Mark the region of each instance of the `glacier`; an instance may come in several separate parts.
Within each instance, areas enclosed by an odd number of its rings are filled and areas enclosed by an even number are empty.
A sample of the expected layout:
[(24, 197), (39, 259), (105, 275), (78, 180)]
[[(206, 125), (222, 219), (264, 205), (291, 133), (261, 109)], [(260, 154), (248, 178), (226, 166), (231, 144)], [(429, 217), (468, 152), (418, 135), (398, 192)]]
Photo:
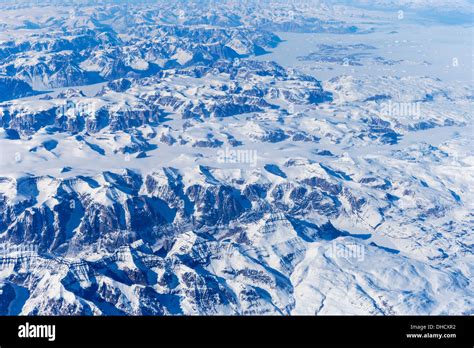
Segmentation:
[(474, 315), (473, 263), (474, 187), (472, 24), (462, 15), (473, 10), (470, 1), (404, 1), (398, 7), (386, 0), (369, 7), (366, 1), (177, 1), (100, 3), (0, 1), (0, 315)]

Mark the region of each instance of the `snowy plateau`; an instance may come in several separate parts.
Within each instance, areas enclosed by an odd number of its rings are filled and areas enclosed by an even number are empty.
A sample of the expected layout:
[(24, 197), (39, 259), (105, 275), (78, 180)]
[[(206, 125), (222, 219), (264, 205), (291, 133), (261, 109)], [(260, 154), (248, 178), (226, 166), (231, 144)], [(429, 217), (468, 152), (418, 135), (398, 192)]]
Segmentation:
[(474, 315), (474, 154), (472, 110), (473, 99), (473, 2), (468, 0), (358, 1), (341, 0), (153, 1), (0, 1), (0, 315), (441, 315)]

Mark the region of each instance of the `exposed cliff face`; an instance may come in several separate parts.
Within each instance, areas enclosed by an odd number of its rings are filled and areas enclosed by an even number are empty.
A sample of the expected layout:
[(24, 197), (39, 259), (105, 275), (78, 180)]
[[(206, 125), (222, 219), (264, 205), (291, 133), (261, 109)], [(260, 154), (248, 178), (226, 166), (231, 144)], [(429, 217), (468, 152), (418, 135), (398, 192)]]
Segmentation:
[[(97, 133), (103, 130), (114, 132), (122, 131), (132, 133), (141, 126), (156, 126), (168, 112), (180, 114), (183, 119), (196, 119), (202, 121), (209, 118), (223, 118), (255, 112), (271, 111), (282, 109), (272, 102), (282, 103), (315, 105), (332, 100), (331, 94), (323, 90), (319, 81), (303, 74), (293, 74), (274, 63), (240, 61), (236, 62), (225, 61), (216, 63), (200, 69), (191, 68), (143, 79), (121, 79), (109, 82), (94, 95), (87, 97), (78, 90), (66, 89), (54, 98), (49, 95), (34, 103), (27, 100), (1, 103), (0, 124), (3, 128), (15, 130), (26, 137), (46, 128), (54, 132), (81, 133)], [(280, 131), (272, 131), (267, 136), (269, 141), (280, 141), (288, 136)], [(222, 81), (219, 75), (229, 70), (232, 77), (229, 81)], [(189, 85), (189, 75), (195, 77), (195, 85)], [(259, 81), (260, 76), (266, 76), (265, 80)], [(200, 80), (196, 79), (199, 72)]]
[[(122, 230), (120, 240), (113, 241), (114, 246), (127, 245), (130, 240), (127, 235), (134, 240), (142, 239), (154, 243), (159, 239), (157, 231), (185, 226), (193, 230), (205, 230), (240, 222), (244, 224), (256, 222), (267, 214), (298, 214), (317, 212), (328, 217), (335, 217), (343, 213), (338, 197), (346, 195), (343, 191), (331, 188), (326, 180), (314, 177), (301, 182), (261, 186), (246, 184), (237, 186), (221, 182), (209, 183), (197, 183), (187, 186), (182, 181), (182, 174), (178, 169), (166, 168), (157, 172), (150, 173), (144, 176), (128, 170), (121, 174), (106, 172), (98, 177), (78, 177), (64, 180), (47, 177), (26, 178), (18, 181), (2, 177), (2, 182), (15, 188), (22, 200), (14, 204), (2, 195), (2, 204), (4, 240), (17, 244), (21, 242), (34, 243), (42, 251), (61, 255), (73, 242), (85, 246), (110, 238), (116, 238), (115, 233)], [(332, 189), (332, 200), (325, 200), (324, 194), (330, 194)], [(354, 211), (361, 208), (354, 204)]]
[[(288, 314), (304, 310), (295, 302), (300, 300), (302, 286), (306, 287), (305, 272), (315, 272), (308, 262), (356, 262), (341, 257), (345, 251), (358, 246), (360, 262), (369, 257), (384, 257), (392, 262), (406, 266), (409, 261), (398, 255), (399, 251), (387, 249), (369, 241), (371, 234), (352, 234), (334, 226), (331, 221), (370, 219), (369, 224), (378, 225), (389, 207), (374, 211), (372, 207), (382, 203), (362, 191), (363, 187), (374, 180), (363, 180), (357, 185), (347, 177), (323, 174), (307, 175), (300, 179), (288, 178), (283, 182), (262, 176), (256, 184), (249, 181), (217, 180), (220, 170), (200, 167), (192, 169), (164, 168), (144, 175), (128, 169), (121, 172), (105, 172), (99, 176), (58, 179), (50, 177), (34, 177), (17, 180), (1, 178), (2, 187), (10, 187), (0, 196), (1, 226), (1, 240), (4, 245), (22, 245), (26, 247), (0, 259), (8, 277), (30, 295), (22, 314), (125, 314), (134, 315), (201, 314)], [(413, 272), (429, 272), (421, 261), (411, 268), (401, 268), (399, 276), (408, 280)], [(449, 272), (439, 273), (440, 281), (449, 282), (452, 276)], [(398, 306), (399, 311), (411, 311), (408, 302)], [(371, 307), (374, 313), (387, 313), (387, 308)], [(2, 295), (3, 301), (12, 301), (7, 288)], [(362, 301), (371, 301), (370, 296), (359, 294)], [(384, 273), (392, 266), (386, 263)], [(189, 180), (196, 174), (202, 178)], [(288, 172), (294, 163), (283, 169)], [(14, 201), (6, 195), (17, 197)]]
[[(31, 41), (8, 42), (0, 44), (0, 70), (17, 79), (2, 77), (0, 85), (6, 92), (0, 101), (16, 98), (28, 95), (28, 84), (32, 88), (42, 90), (61, 87), (80, 86), (127, 77), (138, 78), (155, 75), (164, 69), (179, 68), (214, 63), (220, 61), (255, 55), (266, 48), (274, 47), (280, 41), (278, 37), (268, 32), (248, 29), (237, 30), (222, 28), (201, 29), (197, 28), (184, 28), (177, 26), (142, 26), (135, 29), (128, 28), (129, 41), (123, 42), (117, 33), (112, 31), (105, 33), (99, 28), (80, 30), (76, 29), (66, 30), (63, 37), (43, 34)], [(239, 44), (238, 53), (231, 47), (237, 40)], [(6, 90), (16, 93), (7, 98)], [(254, 45), (257, 40), (263, 47)], [(23, 58), (30, 54), (30, 60)], [(153, 40), (145, 40), (144, 37), (148, 37)]]
[(24, 97), (34, 95), (35, 93), (31, 87), (25, 82), (17, 78), (8, 77), (0, 75), (0, 102), (12, 99), (15, 99)]
[[(231, 1), (164, 1), (152, 4), (128, 6), (41, 7), (41, 11), (25, 11), (22, 4), (0, 5), (0, 258), (0, 315), (135, 315), (230, 314), (237, 315), (284, 314), (472, 314), (470, 270), (472, 218), (472, 148), (470, 138), (472, 87), (431, 77), (407, 76), (410, 69), (429, 66), (429, 62), (387, 60), (381, 56), (384, 50), (406, 46), (424, 52), (425, 42), (392, 42), (396, 31), (386, 33), (394, 13), (377, 13), (376, 21), (364, 12), (360, 29), (336, 19), (343, 10), (347, 18), (357, 18), (361, 13), (323, 3), (300, 7), (291, 2), (246, 2), (246, 6), (237, 6)], [(290, 35), (299, 45), (284, 42), (269, 30), (303, 33), (338, 33), (342, 43), (321, 42), (322, 36)], [(363, 43), (375, 29), (385, 39), (382, 46), (346, 43), (344, 33), (365, 32), (356, 36)], [(341, 74), (322, 82), (309, 74), (333, 72)], [(285, 54), (282, 65), (264, 59)], [(385, 72), (403, 68), (403, 75), (388, 76)], [(276, 53), (280, 43), (290, 48)], [(297, 65), (285, 64), (294, 57)]]

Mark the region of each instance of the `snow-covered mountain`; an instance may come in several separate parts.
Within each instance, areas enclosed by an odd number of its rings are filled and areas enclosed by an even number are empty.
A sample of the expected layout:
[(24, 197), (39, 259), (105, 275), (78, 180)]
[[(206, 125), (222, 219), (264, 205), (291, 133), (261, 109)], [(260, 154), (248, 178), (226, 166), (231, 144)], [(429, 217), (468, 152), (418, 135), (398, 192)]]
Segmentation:
[[(473, 314), (473, 249), (474, 153), (472, 133), (473, 80), (449, 81), (437, 76), (410, 74), (412, 66), (473, 70), (459, 53), (438, 65), (413, 38), (403, 39), (403, 22), (387, 24), (386, 1), (371, 12), (359, 11), (367, 2), (298, 1), (166, 1), (138, 4), (37, 5), (24, 1), (0, 6), (0, 315), (149, 315), (378, 314)], [(417, 57), (388, 57), (401, 41), (417, 49)], [(265, 58), (293, 40), (302, 40), (309, 50), (299, 45), (272, 61)], [(320, 44), (324, 37), (351, 39), (351, 45), (335, 42)], [(412, 9), (439, 5), (431, 1), (410, 3)], [(387, 48), (368, 41), (381, 34)], [(322, 80), (318, 73), (334, 74)]]

